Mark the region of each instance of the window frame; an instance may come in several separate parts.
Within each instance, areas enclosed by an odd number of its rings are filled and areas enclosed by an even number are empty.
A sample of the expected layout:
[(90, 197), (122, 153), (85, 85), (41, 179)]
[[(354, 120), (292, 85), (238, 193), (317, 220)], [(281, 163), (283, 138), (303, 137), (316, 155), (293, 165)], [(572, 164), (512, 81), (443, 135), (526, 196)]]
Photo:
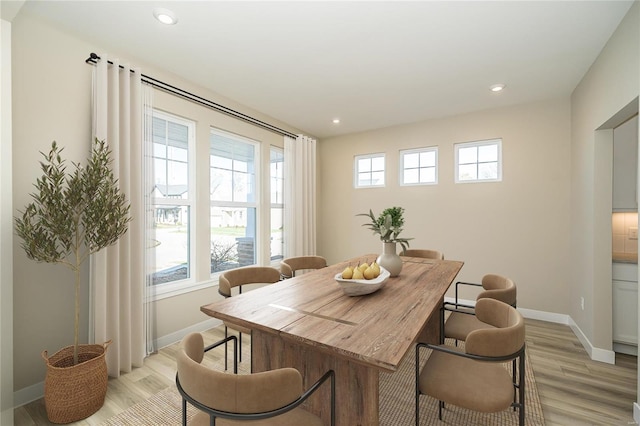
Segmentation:
[[(151, 204), (152, 206), (163, 205), (180, 205), (189, 207), (189, 231), (187, 236), (187, 240), (189, 247), (188, 254), (189, 274), (188, 278), (153, 285), (154, 291), (154, 300), (157, 300), (201, 288), (203, 284), (196, 282), (197, 260), (195, 243), (196, 221), (196, 197), (197, 185), (195, 168), (196, 132), (197, 124), (195, 120), (190, 119), (158, 109), (153, 108), (152, 117), (157, 117), (165, 120), (184, 125), (188, 128), (187, 154), (188, 180), (188, 197), (185, 199), (161, 199), (153, 198)], [(151, 157), (153, 162), (154, 157), (152, 152)], [(153, 139), (151, 142), (153, 146)]]
[[(386, 177), (387, 170), (386, 165), (386, 153), (373, 153), (369, 154), (356, 155), (354, 158), (354, 166), (353, 183), (355, 189), (374, 188), (381, 188), (386, 187), (387, 180)], [(376, 158), (382, 158), (383, 168), (382, 170), (375, 170), (378, 172), (382, 172), (383, 176), (383, 180), (382, 184), (372, 185), (359, 185), (359, 177), (360, 173), (359, 166), (359, 161), (366, 159), (372, 160)], [(370, 169), (369, 173), (373, 173), (374, 171)]]
[[(212, 207), (237, 207), (246, 209), (255, 208), (255, 219), (254, 262), (252, 265), (260, 265), (260, 257), (259, 249), (262, 239), (261, 219), (262, 213), (261, 204), (262, 184), (261, 163), (261, 154), (262, 142), (222, 129), (210, 126), (207, 144), (209, 154), (207, 164), (208, 174), (209, 178), (207, 183), (209, 196), (208, 204), (210, 212)], [(210, 160), (211, 156), (211, 138), (214, 133), (252, 145), (254, 149), (254, 186), (255, 190), (253, 202), (230, 201), (216, 201), (211, 198), (211, 164)], [(210, 272), (210, 279), (215, 281), (223, 271), (217, 271), (215, 272)], [(211, 232), (210, 213), (209, 214), (209, 244), (212, 243)]]
[[(494, 138), (496, 139), (479, 140), (481, 141), (463, 142), (454, 144), (454, 180), (456, 184), (497, 182), (501, 182), (503, 178), (502, 167), (503, 160), (502, 159), (502, 138)], [(474, 179), (459, 179), (459, 168), (461, 164), (459, 162), (459, 152), (461, 149), (473, 147), (479, 148), (485, 146), (491, 146), (496, 144), (497, 148), (496, 171), (497, 176), (495, 178), (485, 179), (481, 179), (477, 177)], [(493, 163), (495, 161), (487, 162), (482, 162), (476, 157), (475, 163), (465, 163), (468, 164), (475, 164), (477, 169), (479, 164)]]
[[(413, 186), (436, 185), (438, 184), (439, 165), (438, 163), (439, 159), (438, 146), (431, 146), (419, 148), (407, 149), (399, 151), (399, 180), (400, 186)], [(435, 156), (435, 160), (433, 168), (434, 170), (434, 182), (426, 182), (406, 183), (404, 180), (404, 176), (406, 168), (404, 164), (405, 160), (405, 155), (410, 154), (430, 153), (433, 152)], [(418, 173), (422, 169), (431, 168), (431, 166), (422, 167), (418, 163)]]
[[(273, 266), (279, 267), (280, 261), (284, 258), (284, 254), (286, 251), (286, 241), (284, 238), (284, 234), (286, 227), (284, 216), (285, 202), (284, 195), (286, 183), (286, 157), (284, 153), (284, 148), (270, 145), (269, 150), (269, 193), (270, 205), (269, 218), (271, 224), (272, 216), (272, 212), (274, 208), (278, 208), (282, 209), (283, 232), (282, 251), (282, 258), (278, 259), (272, 260), (271, 246), (272, 230), (270, 225), (269, 232), (270, 241), (269, 250), (269, 263)], [(271, 173), (271, 155), (273, 151), (282, 155), (282, 188), (281, 201), (280, 203), (276, 202), (274, 203), (271, 197), (273, 193), (273, 188), (271, 187), (274, 177)]]

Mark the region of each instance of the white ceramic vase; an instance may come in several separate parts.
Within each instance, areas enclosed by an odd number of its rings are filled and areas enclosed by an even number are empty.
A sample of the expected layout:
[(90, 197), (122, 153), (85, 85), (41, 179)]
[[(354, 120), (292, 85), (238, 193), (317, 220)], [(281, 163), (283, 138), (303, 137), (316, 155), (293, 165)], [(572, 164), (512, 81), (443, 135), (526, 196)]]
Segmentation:
[(377, 263), (382, 267), (389, 271), (391, 277), (398, 276), (402, 270), (403, 264), (402, 260), (398, 254), (396, 254), (396, 242), (383, 242), (383, 252), (377, 259)]

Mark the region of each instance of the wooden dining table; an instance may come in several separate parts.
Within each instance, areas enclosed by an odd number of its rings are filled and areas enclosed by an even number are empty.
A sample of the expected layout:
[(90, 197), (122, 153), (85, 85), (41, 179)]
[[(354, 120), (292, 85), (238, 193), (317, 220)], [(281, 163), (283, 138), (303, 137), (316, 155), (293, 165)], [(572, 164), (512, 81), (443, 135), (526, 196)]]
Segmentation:
[[(251, 366), (254, 373), (284, 367), (294, 367), (303, 374), (305, 390), (328, 370), (334, 370), (336, 374), (336, 424), (346, 426), (371, 426), (379, 424), (379, 372), (395, 372), (416, 341), (439, 342), (439, 312), (446, 292), (463, 265), (461, 261), (425, 259), (403, 256), (403, 269), (397, 277), (390, 277), (382, 288), (371, 294), (360, 296), (346, 296), (334, 277), (348, 266), (375, 260), (376, 254), (370, 254), (355, 258), (202, 306), (201, 311), (210, 316), (251, 329)], [(330, 413), (330, 386), (323, 386), (305, 404), (306, 409), (318, 415), (329, 425)]]

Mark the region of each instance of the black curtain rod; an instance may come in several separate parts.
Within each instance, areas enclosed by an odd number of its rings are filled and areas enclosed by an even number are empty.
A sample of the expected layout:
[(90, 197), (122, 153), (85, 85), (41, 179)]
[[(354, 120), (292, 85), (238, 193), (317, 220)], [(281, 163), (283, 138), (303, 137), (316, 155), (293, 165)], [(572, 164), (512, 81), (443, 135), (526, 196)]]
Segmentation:
[[(296, 139), (297, 135), (250, 116), (234, 110), (181, 89), (143, 74), (141, 76), (142, 81), (154, 87), (215, 110), (224, 113), (252, 124), (266, 129), (276, 133)], [(84, 62), (93, 66), (101, 59), (97, 54), (91, 53), (89, 57)], [(113, 65), (113, 61), (106, 61), (110, 64)], [(124, 69), (123, 65), (119, 65), (120, 68)]]

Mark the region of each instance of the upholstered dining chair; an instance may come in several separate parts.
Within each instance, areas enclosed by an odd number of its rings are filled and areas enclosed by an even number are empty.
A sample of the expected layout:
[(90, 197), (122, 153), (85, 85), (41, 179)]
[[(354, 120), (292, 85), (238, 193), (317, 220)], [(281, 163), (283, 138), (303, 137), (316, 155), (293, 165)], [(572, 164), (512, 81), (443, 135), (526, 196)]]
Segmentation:
[[(420, 343), (416, 344), (415, 397), (415, 408), (416, 426), (419, 425), (419, 409), (420, 395), (427, 395), (438, 400), (439, 418), (442, 421), (442, 412), (445, 403), (480, 412), (490, 413), (502, 411), (512, 407), (519, 410), (519, 425), (524, 426), (525, 404), (525, 386), (524, 373), (525, 351), (525, 326), (523, 317), (515, 308), (499, 300), (484, 298), (477, 301), (475, 312), (479, 320), (490, 325), (491, 328), (473, 330), (466, 338), (464, 349), (442, 344), (438, 345)], [(504, 364), (509, 361), (519, 359), (518, 375), (510, 373)], [(420, 351), (424, 348), (433, 349), (424, 366), (420, 370)]]
[[(233, 288), (238, 288), (238, 294), (242, 294), (242, 286), (250, 284), (271, 284), (280, 281), (280, 273), (277, 269), (272, 267), (252, 266), (248, 266), (225, 271), (219, 277), (219, 293), (226, 298), (231, 297)], [(239, 357), (242, 362), (242, 334), (250, 334), (252, 330), (224, 320), (225, 330), (225, 338), (228, 337), (228, 328), (236, 330), (239, 334)], [(227, 368), (227, 358), (225, 354), (225, 371)], [(225, 344), (225, 352), (227, 348), (227, 344)]]
[(443, 316), (445, 310), (450, 312), (445, 322), (441, 321), (445, 329), (440, 331), (443, 338), (451, 338), (457, 341), (464, 341), (469, 333), (474, 330), (484, 328), (492, 328), (489, 324), (484, 323), (477, 318), (474, 314), (473, 306), (465, 304), (459, 302), (459, 286), (464, 285), (469, 286), (482, 287), (482, 291), (476, 296), (476, 301), (485, 298), (490, 298), (499, 300), (516, 308), (517, 291), (515, 283), (510, 279), (504, 276), (495, 274), (487, 274), (482, 279), (481, 283), (456, 282), (455, 293), (455, 303), (445, 302), (443, 308)]
[(330, 380), (331, 391), (330, 402), (331, 425), (335, 425), (335, 375), (332, 369), (327, 372), (307, 390), (303, 392), (303, 381), (300, 372), (293, 368), (284, 368), (253, 374), (237, 374), (237, 363), (235, 363), (234, 374), (225, 373), (211, 369), (202, 364), (206, 352), (233, 339), (235, 349), (237, 345), (236, 336), (230, 336), (205, 348), (201, 333), (191, 333), (183, 339), (181, 347), (177, 355), (177, 364), (176, 385), (182, 397), (182, 425), (187, 426), (187, 402), (199, 410), (189, 425), (216, 425), (221, 426), (243, 424), (258, 426), (322, 426), (323, 422), (319, 417), (298, 407), (326, 381)]
[(425, 249), (407, 249), (403, 251), (402, 255), (405, 256), (422, 258), (440, 260), (444, 259), (443, 253), (437, 250)]
[(280, 266), (281, 278), (286, 279), (295, 276), (296, 271), (302, 270), (319, 269), (327, 266), (327, 262), (324, 257), (320, 256), (309, 255), (309, 256), (290, 257), (281, 261)]

